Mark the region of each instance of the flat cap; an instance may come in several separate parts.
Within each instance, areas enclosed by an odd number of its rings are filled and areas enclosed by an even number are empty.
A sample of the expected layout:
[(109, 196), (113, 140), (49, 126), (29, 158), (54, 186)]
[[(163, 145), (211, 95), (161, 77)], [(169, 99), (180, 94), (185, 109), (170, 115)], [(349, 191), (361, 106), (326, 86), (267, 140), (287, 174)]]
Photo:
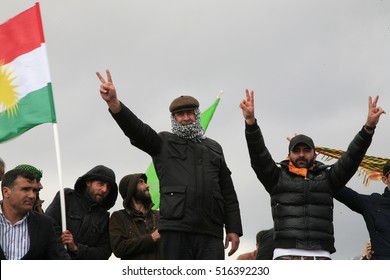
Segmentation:
[(190, 96), (180, 96), (172, 101), (169, 108), (170, 112), (173, 113), (185, 110), (198, 108), (199, 107), (199, 103), (194, 97)]

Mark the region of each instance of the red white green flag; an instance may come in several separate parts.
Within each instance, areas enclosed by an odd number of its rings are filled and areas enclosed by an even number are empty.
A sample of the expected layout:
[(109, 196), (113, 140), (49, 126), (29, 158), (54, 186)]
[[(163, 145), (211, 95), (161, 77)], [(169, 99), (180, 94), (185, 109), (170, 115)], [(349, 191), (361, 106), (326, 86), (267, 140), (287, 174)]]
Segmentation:
[(38, 125), (44, 123), (56, 123), (56, 117), (53, 99), (49, 69), (46, 49), (39, 6), (37, 2), (35, 5), (0, 25), (0, 143), (12, 139)]

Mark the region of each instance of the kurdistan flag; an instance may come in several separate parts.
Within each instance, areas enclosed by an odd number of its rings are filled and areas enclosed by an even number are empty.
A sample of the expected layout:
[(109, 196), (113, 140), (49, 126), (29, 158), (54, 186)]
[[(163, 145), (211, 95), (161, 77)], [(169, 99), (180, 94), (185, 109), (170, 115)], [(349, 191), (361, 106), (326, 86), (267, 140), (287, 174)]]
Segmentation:
[[(156, 172), (155, 168), (153, 163), (151, 163), (145, 173), (147, 177), (147, 183), (149, 187), (151, 195), (152, 200), (154, 204), (153, 209), (159, 209), (160, 203), (159, 181)], [(220, 94), (217, 98), (213, 104), (201, 114), (200, 119), (201, 124), (204, 131), (206, 131), (210, 122), (219, 103), (221, 95), (224, 94), (222, 90)]]
[(37, 2), (35, 5), (0, 25), (0, 143), (11, 139), (42, 123), (56, 123), (56, 118), (52, 93), (50, 76), (39, 5)]

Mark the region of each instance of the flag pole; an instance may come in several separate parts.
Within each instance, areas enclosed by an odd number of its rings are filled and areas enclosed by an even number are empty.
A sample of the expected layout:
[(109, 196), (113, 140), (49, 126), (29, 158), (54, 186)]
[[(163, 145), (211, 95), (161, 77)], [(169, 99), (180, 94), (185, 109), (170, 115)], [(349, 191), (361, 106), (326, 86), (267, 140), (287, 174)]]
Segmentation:
[(217, 98), (219, 98), (220, 99), (224, 93), (224, 90), (221, 89), (219, 95), (218, 93)]
[(63, 185), (62, 174), (62, 170), (60, 153), (59, 142), (58, 132), (57, 123), (53, 123), (53, 128), (55, 145), (57, 162), (58, 173), (59, 183), (60, 204), (61, 210), (61, 217), (62, 227), (63, 231), (67, 229), (66, 226), (66, 221), (65, 202), (65, 198)]

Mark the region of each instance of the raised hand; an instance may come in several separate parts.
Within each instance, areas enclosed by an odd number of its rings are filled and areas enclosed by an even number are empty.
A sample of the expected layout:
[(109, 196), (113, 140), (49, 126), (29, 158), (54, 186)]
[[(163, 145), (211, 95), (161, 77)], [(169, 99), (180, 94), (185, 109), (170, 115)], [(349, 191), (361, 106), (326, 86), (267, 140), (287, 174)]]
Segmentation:
[(119, 112), (121, 109), (121, 105), (119, 99), (118, 101), (116, 90), (114, 84), (113, 84), (111, 75), (109, 70), (107, 69), (106, 68), (107, 81), (104, 79), (102, 75), (98, 72), (96, 72), (96, 74), (99, 79), (101, 83), (100, 88), (100, 93), (103, 100), (105, 100), (109, 107), (112, 112), (115, 113)]
[(367, 126), (371, 127), (375, 127), (379, 121), (381, 115), (386, 113), (381, 107), (377, 107), (377, 103), (379, 98), (379, 96), (376, 96), (373, 102), (371, 95), (370, 97), (369, 95), (368, 114), (366, 124)]
[(254, 106), (254, 93), (253, 89), (250, 93), (248, 89), (246, 89), (246, 99), (243, 99), (240, 103), (240, 107), (242, 110), (243, 116), (245, 120), (248, 125), (251, 125), (255, 123)]

